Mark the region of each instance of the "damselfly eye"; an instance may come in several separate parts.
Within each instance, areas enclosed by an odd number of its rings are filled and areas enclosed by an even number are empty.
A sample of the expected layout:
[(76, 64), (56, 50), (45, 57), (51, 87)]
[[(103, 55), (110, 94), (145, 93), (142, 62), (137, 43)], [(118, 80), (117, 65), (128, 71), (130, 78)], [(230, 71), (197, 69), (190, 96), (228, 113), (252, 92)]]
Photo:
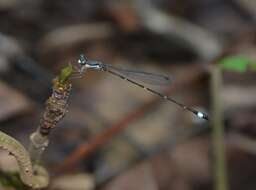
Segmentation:
[(81, 65), (85, 65), (87, 60), (86, 59), (84, 55), (82, 54), (81, 54), (78, 60), (78, 63)]

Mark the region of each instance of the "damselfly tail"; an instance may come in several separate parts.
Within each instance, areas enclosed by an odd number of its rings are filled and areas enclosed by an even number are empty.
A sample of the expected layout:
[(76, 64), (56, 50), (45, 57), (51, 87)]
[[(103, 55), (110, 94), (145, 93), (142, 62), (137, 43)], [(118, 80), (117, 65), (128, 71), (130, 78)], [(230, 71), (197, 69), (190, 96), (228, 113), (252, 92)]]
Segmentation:
[(133, 80), (132, 80), (121, 74), (112, 70), (113, 69), (107, 69), (106, 71), (118, 77), (131, 83), (148, 91), (156, 95), (177, 105), (183, 109), (188, 111), (192, 113), (198, 117), (199, 118), (206, 119), (204, 120), (209, 120), (208, 115), (202, 112), (196, 110), (179, 102), (172, 98), (154, 90), (150, 88), (146, 87), (143, 85)]

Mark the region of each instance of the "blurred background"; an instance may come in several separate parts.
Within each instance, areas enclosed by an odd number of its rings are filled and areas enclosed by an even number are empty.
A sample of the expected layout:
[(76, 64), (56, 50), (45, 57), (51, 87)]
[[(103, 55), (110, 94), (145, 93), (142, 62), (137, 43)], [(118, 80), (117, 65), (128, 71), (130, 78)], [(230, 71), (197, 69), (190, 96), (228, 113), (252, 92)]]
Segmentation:
[[(44, 108), (44, 103), (51, 94), (52, 80), (68, 63), (77, 59), (80, 53), (84, 53), (89, 59), (97, 60), (120, 67), (167, 75), (173, 77), (173, 82), (168, 86), (149, 86), (199, 110), (206, 112), (211, 117), (213, 113), (211, 83), (212, 69), (223, 57), (237, 55), (254, 60), (256, 39), (255, 31), (256, 13), (256, 1), (250, 0), (118, 0), (72, 0), (0, 0), (0, 130), (16, 138), (27, 147), (29, 143), (29, 136), (37, 127)], [(213, 124), (197, 118), (192, 114), (123, 80), (103, 72), (88, 71), (83, 78), (72, 81), (73, 89), (69, 102), (69, 111), (65, 117), (52, 132), (49, 146), (43, 156), (43, 162), (51, 175), (51, 184), (48, 190), (82, 189), (113, 190), (117, 189), (164, 190), (210, 190), (216, 188), (213, 138)], [(256, 132), (256, 103), (255, 72), (248, 70), (242, 73), (228, 72), (223, 74), (222, 87), (216, 93), (221, 95), (224, 137), (223, 141), (226, 151), (227, 182), (230, 190), (251, 190), (256, 188), (255, 174)], [(0, 156), (1, 164), (6, 165), (7, 161)]]

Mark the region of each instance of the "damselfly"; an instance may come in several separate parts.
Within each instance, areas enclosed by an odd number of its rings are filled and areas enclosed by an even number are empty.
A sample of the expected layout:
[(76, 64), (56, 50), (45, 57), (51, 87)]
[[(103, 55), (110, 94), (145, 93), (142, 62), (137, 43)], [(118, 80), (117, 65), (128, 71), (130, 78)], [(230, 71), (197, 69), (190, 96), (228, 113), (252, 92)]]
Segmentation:
[(78, 58), (77, 64), (73, 67), (75, 67), (76, 72), (73, 73), (73, 77), (82, 77), (85, 72), (89, 69), (108, 72), (109, 73), (129, 82), (150, 92), (156, 95), (177, 105), (183, 109), (193, 113), (194, 114), (199, 118), (203, 119), (208, 120), (208, 115), (202, 112), (196, 110), (179, 102), (172, 98), (152, 89), (145, 86), (140, 83), (139, 83), (135, 81), (140, 81), (147, 84), (160, 85), (165, 85), (169, 84), (173, 81), (170, 77), (162, 75), (145, 72), (141, 71), (129, 70), (115, 67), (111, 65), (103, 63), (99, 61), (89, 60), (82, 54), (81, 54), (79, 60)]

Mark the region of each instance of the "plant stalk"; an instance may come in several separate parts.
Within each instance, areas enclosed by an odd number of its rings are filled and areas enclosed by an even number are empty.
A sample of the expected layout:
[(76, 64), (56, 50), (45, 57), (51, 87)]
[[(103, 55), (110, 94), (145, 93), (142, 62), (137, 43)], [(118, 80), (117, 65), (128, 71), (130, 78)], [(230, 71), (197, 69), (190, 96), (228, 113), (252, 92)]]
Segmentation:
[(224, 136), (223, 114), (222, 104), (220, 95), (222, 83), (222, 75), (221, 71), (218, 67), (214, 67), (212, 73), (211, 85), (212, 101), (213, 118), (212, 123), (213, 128), (212, 133), (213, 148), (214, 158), (214, 163), (215, 185), (215, 189), (218, 190), (228, 190), (227, 178), (226, 161), (225, 151)]

